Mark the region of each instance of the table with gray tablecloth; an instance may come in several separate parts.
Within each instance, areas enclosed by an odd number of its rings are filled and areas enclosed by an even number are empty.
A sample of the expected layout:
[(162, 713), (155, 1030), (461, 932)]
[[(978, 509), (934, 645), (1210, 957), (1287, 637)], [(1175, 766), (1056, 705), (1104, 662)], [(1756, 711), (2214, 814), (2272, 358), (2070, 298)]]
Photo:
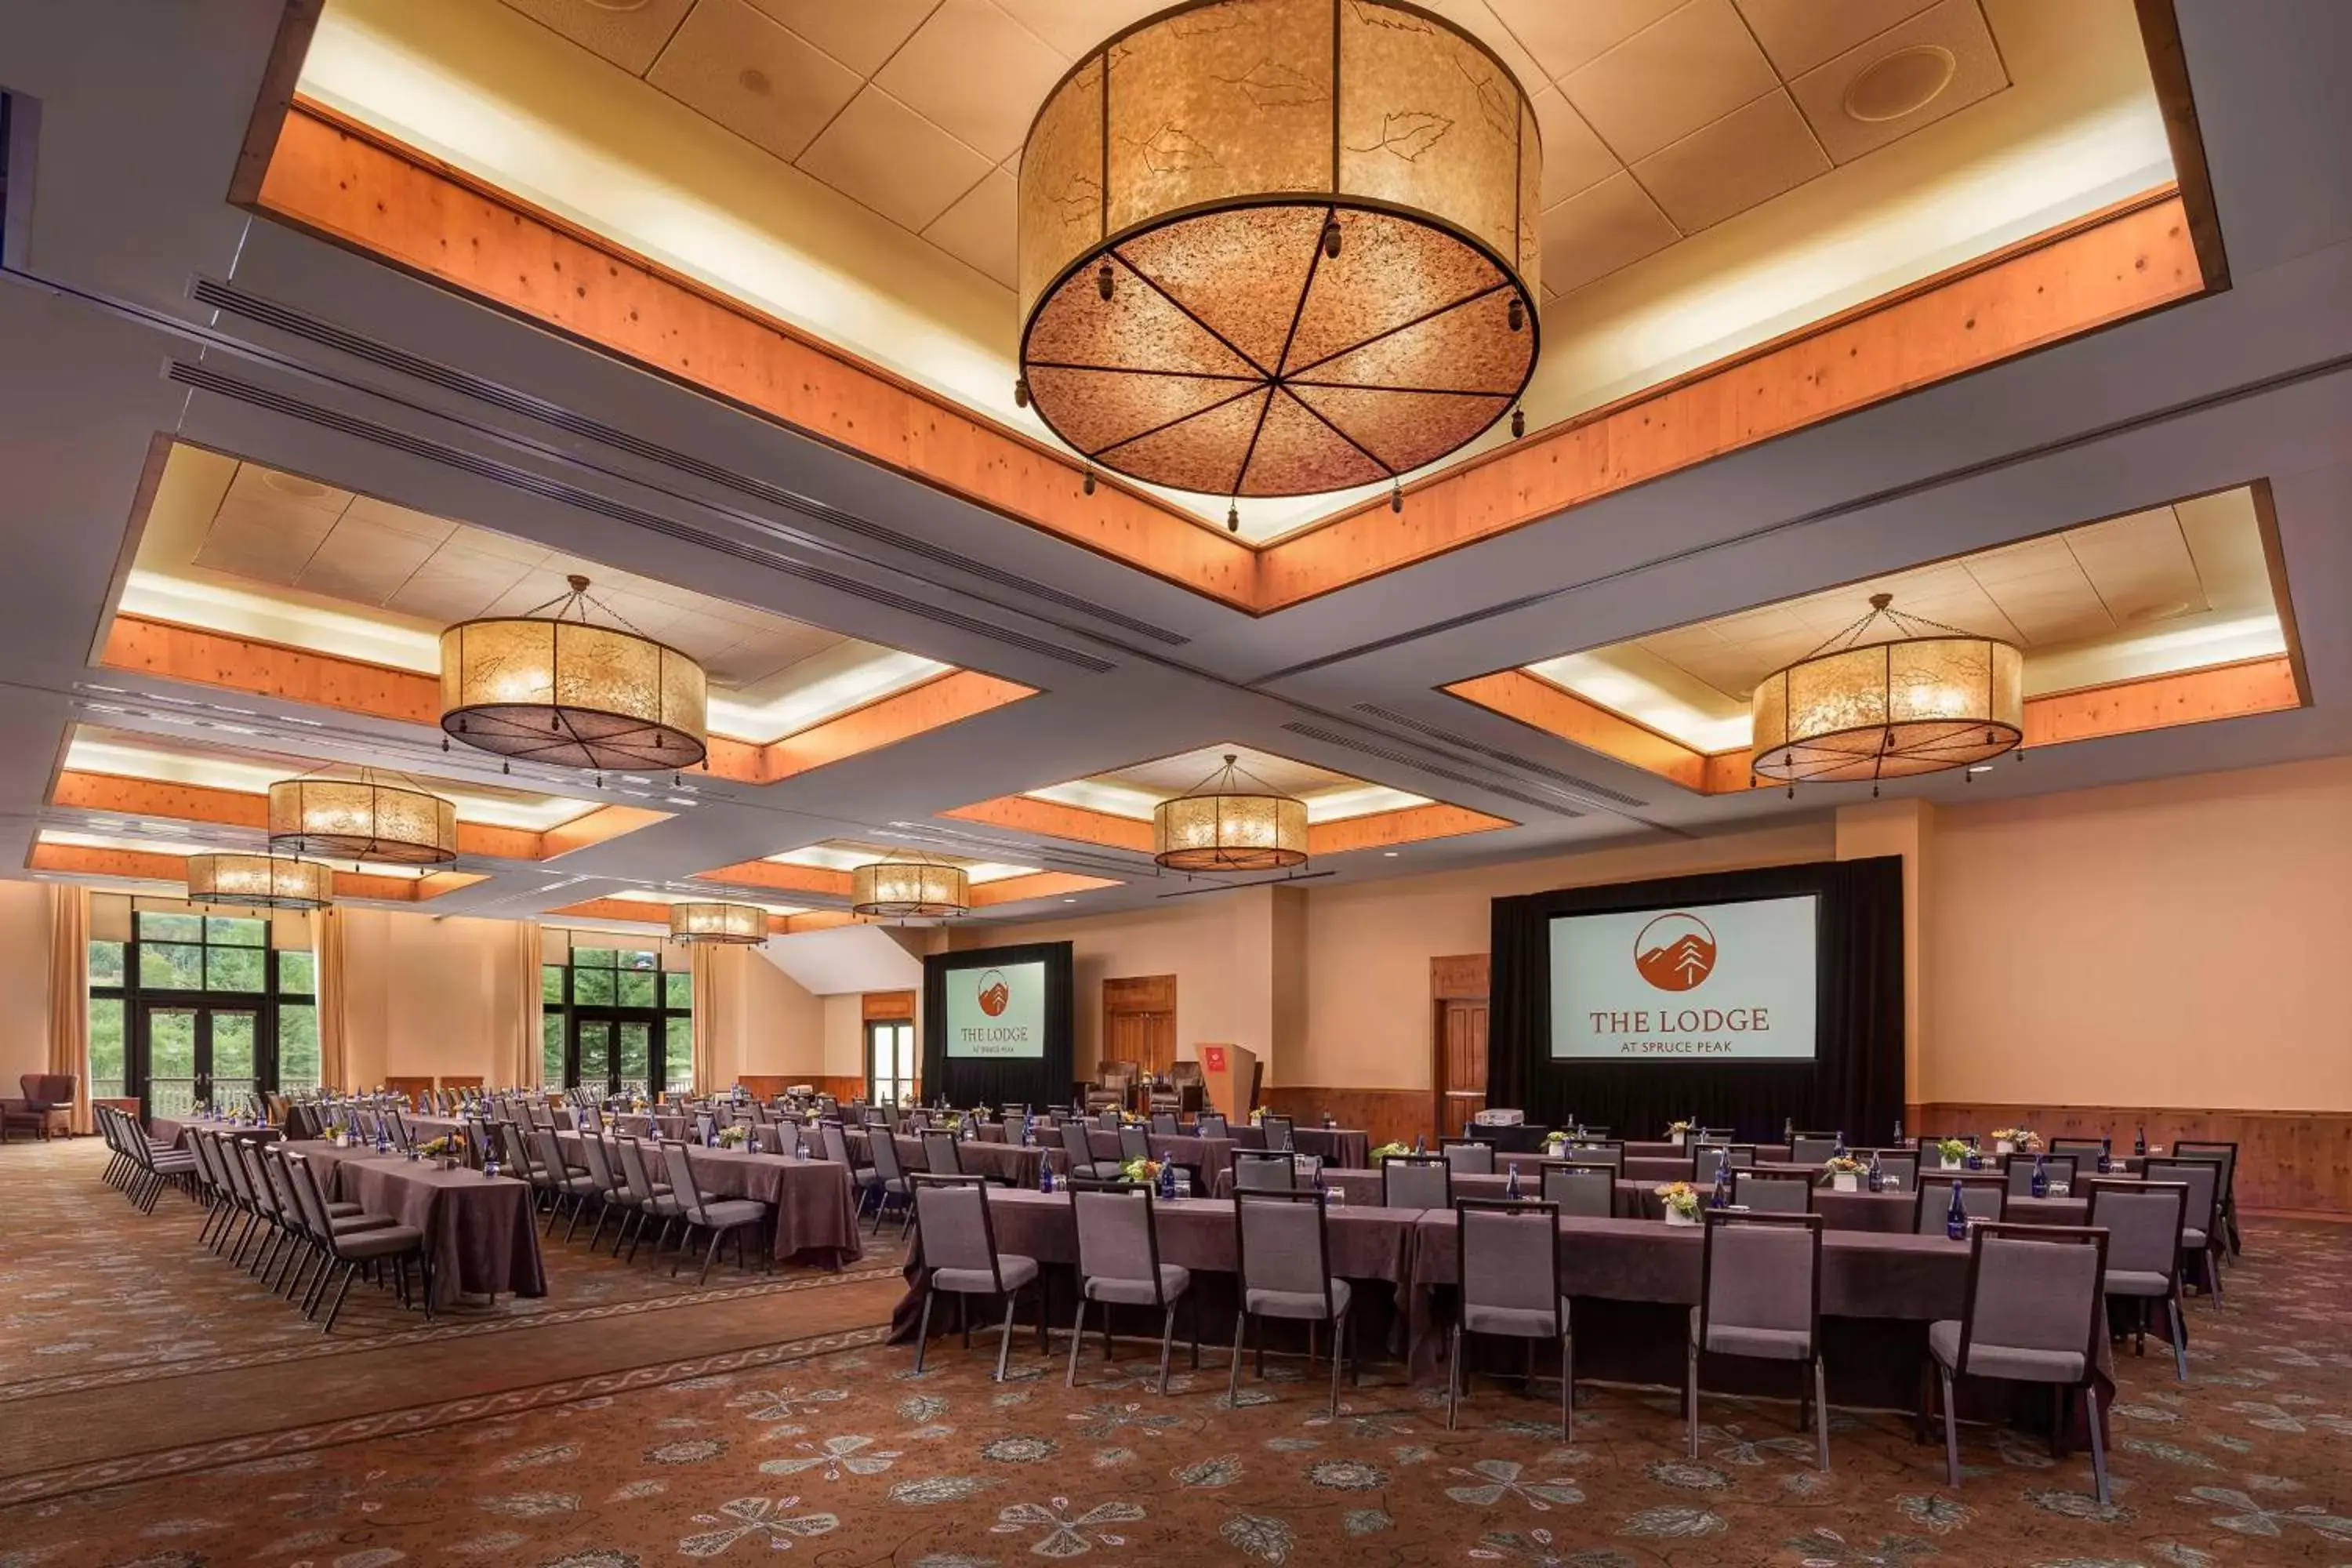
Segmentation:
[(527, 1183), (511, 1177), (488, 1177), (462, 1166), (444, 1171), (436, 1163), (314, 1142), (296, 1142), (288, 1147), (310, 1162), (325, 1198), (359, 1204), (366, 1213), (383, 1215), (422, 1231), (434, 1274), (434, 1302), (439, 1308), (462, 1295), (548, 1294), (531, 1191)]
[[(1062, 1150), (973, 1140), (959, 1142), (956, 1148), (961, 1174), (983, 1176), (1002, 1184), (1026, 1187), (1038, 1185), (1040, 1171), (1049, 1163), (1058, 1173), (1067, 1167)], [(892, 1139), (902, 1170), (908, 1172), (928, 1172), (930, 1166), (920, 1137), (901, 1133)], [(854, 1158), (862, 1163), (871, 1163), (869, 1142), (875, 1129), (845, 1129), (845, 1139)]]
[[(856, 1260), (864, 1255), (856, 1220), (856, 1202), (848, 1169), (834, 1161), (795, 1158), (767, 1152), (687, 1144), (686, 1150), (698, 1188), (713, 1198), (750, 1198), (768, 1205), (772, 1211), (772, 1255), (779, 1260), (833, 1269)], [(666, 1180), (663, 1152), (656, 1144), (646, 1149), (649, 1174)], [(568, 1160), (581, 1157), (580, 1133), (557, 1134)]]
[[(1314, 1155), (1329, 1164), (1358, 1169), (1369, 1164), (1370, 1138), (1363, 1130), (1331, 1128), (1296, 1124), (1292, 1128), (1292, 1152)], [(1236, 1148), (1263, 1150), (1266, 1146), (1263, 1127), (1244, 1124), (1231, 1128), (1233, 1141)]]
[(212, 1132), (246, 1142), (276, 1142), (284, 1135), (280, 1129), (249, 1122), (241, 1123), (232, 1121), (191, 1116), (180, 1118), (152, 1117), (148, 1124), (149, 1136), (155, 1141), (174, 1147), (185, 1147), (190, 1131)]

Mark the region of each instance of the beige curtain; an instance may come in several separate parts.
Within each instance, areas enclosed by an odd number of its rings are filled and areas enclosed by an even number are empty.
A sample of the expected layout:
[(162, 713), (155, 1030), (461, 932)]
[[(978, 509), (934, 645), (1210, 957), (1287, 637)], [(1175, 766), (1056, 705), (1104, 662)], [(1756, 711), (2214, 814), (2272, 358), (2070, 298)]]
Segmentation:
[[(48, 889), (51, 917), (48, 987), (47, 1073), (72, 1075), (76, 1085), (69, 1126), (76, 1135), (92, 1131), (88, 1016), (89, 918), (89, 896), (87, 889), (55, 884)], [(14, 1093), (16, 1086), (8, 1085), (4, 1092)]]
[(313, 915), (318, 1007), (317, 1025), (320, 1048), (320, 1080), (323, 1088), (347, 1090), (353, 1087), (349, 1080), (350, 1039), (345, 941), (346, 910), (330, 906)]
[(540, 923), (534, 921), (515, 921), (507, 959), (516, 987), (516, 1002), (504, 1053), (492, 1063), (491, 1081), (494, 1086), (539, 1087), (543, 1083), (542, 1040), (541, 942)]
[(707, 1095), (718, 1092), (715, 1045), (716, 998), (714, 994), (717, 953), (714, 943), (697, 942), (688, 947), (690, 984), (693, 1086), (696, 1094)]

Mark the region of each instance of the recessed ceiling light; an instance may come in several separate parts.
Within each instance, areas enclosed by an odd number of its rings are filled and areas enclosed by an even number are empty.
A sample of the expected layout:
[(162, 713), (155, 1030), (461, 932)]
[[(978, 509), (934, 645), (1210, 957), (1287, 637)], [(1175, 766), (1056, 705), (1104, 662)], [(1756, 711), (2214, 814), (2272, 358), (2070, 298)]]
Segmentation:
[(1971, 773), (1981, 773), (1992, 771), (1992, 765), (1989, 763), (1978, 763), (1970, 766), (1968, 771)]
[(289, 495), (312, 500), (329, 494), (328, 487), (297, 475), (269, 470), (264, 474), (262, 481), (266, 486)]
[(1937, 44), (1918, 44), (1897, 49), (1862, 69), (1850, 80), (1844, 92), (1843, 107), (1851, 119), (1865, 123), (1880, 123), (1903, 118), (1924, 109), (1946, 89), (1956, 73), (1958, 61), (1952, 51)]
[(1395, 850), (1383, 851), (1383, 858), (1397, 858), (1401, 852)]
[(771, 80), (766, 73), (757, 68), (746, 67), (738, 73), (739, 85), (747, 92), (755, 96), (767, 97), (772, 89)]
[(1074, 903), (1077, 901), (1076, 898), (1072, 897), (1066, 897), (1062, 900), (1066, 903)]
[(625, 13), (643, 9), (650, 0), (588, 0), (588, 4), (597, 9), (616, 13)]

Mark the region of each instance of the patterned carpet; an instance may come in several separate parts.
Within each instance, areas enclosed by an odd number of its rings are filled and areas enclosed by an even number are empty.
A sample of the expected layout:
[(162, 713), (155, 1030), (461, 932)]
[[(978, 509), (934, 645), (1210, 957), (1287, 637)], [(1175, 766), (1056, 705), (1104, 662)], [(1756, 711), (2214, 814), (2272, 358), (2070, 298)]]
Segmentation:
[[(1227, 1405), (1221, 1352), (1155, 1396), (1143, 1346), (1125, 1343), (1109, 1369), (1090, 1342), (1076, 1393), (1019, 1336), (1011, 1384), (989, 1382), (990, 1353), (944, 1342), (920, 1378), (907, 1350), (832, 1334), (515, 1391), (492, 1401), (442, 1400), (339, 1428), (330, 1410), (300, 1411), (312, 1424), (187, 1457), (185, 1477), (87, 1486), (0, 1508), (0, 1565), (258, 1563), (315, 1568), (478, 1563), (595, 1568), (796, 1552), (817, 1563), (960, 1568), (1081, 1557), (1109, 1563), (1548, 1564), (1585, 1568), (1966, 1563), (2071, 1568), (2352, 1563), (2352, 1227), (2271, 1219), (2252, 1223), (2225, 1306), (2192, 1302), (2193, 1384), (2175, 1384), (2168, 1356), (2119, 1354), (2113, 1507), (2095, 1504), (2085, 1458), (2053, 1463), (2037, 1439), (1981, 1428), (1964, 1434), (1965, 1487), (1944, 1489), (1939, 1448), (1915, 1446), (1902, 1416), (1835, 1412), (1831, 1475), (1816, 1474), (1789, 1405), (1709, 1397), (1701, 1459), (1685, 1459), (1674, 1400), (1654, 1390), (1586, 1389), (1573, 1447), (1509, 1385), (1481, 1384), (1449, 1436), (1436, 1395), (1382, 1373), (1347, 1395), (1339, 1420), (1322, 1416), (1323, 1384), (1295, 1361)], [(18, 1365), (24, 1330), (0, 1328), (0, 1354)], [(142, 1287), (172, 1292), (177, 1268)]]

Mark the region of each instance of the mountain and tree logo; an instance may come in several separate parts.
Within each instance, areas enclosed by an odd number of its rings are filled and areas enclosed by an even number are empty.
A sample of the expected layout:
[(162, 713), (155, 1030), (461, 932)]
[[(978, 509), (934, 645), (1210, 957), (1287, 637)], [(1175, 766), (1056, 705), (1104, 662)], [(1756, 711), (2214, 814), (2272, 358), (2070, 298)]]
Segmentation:
[[(1009, 1001), (1009, 987), (1001, 971), (991, 969), (982, 973), (977, 996), (978, 1004), (986, 1016), (993, 1017), (1003, 1015)], [(1710, 945), (1710, 963), (1712, 952)]]
[(1695, 988), (1707, 978), (1717, 961), (1716, 936), (1705, 923), (1690, 914), (1678, 911), (1659, 916), (1642, 928), (1634, 945), (1636, 968), (1645, 981), (1662, 991), (1683, 992)]

